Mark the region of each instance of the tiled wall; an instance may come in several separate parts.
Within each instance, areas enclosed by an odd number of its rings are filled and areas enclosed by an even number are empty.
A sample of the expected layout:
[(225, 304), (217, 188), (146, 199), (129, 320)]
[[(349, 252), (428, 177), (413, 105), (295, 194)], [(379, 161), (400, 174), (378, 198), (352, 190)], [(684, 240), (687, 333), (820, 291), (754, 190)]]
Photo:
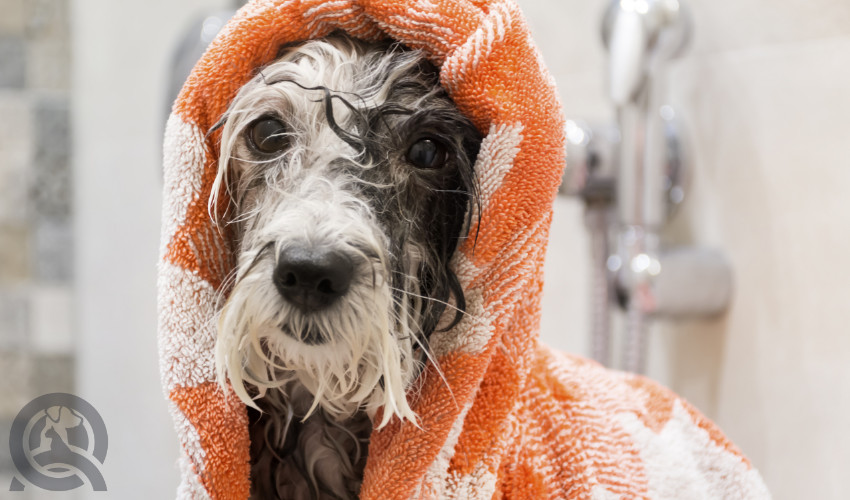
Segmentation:
[[(72, 253), (70, 143), (69, 125), (70, 64), (68, 0), (0, 0), (0, 449), (7, 450), (8, 428), (15, 415), (32, 397), (51, 392), (72, 392), (74, 385), (74, 365), (71, 346), (72, 330)], [(7, 487), (6, 477), (13, 471), (5, 450), (0, 456), (0, 490)]]
[[(683, 209), (662, 235), (669, 244), (697, 244), (721, 248), (733, 264), (735, 292), (729, 312), (718, 320), (662, 322), (652, 326), (648, 374), (685, 396), (717, 422), (750, 457), (777, 499), (850, 499), (846, 470), (850, 461), (850, 435), (845, 426), (850, 409), (850, 337), (847, 333), (850, 268), (845, 264), (850, 250), (850, 93), (850, 3), (840, 0), (770, 2), (766, 0), (689, 0), (695, 20), (694, 42), (684, 57), (669, 68), (669, 101), (684, 119), (693, 150), (694, 178)], [(614, 115), (605, 97), (605, 52), (600, 42), (600, 17), (607, 2), (601, 0), (520, 0), (559, 86), (568, 117), (607, 121)], [(588, 245), (580, 202), (561, 198), (557, 203), (547, 267), (543, 325), (544, 340), (562, 348), (587, 355), (589, 321)]]

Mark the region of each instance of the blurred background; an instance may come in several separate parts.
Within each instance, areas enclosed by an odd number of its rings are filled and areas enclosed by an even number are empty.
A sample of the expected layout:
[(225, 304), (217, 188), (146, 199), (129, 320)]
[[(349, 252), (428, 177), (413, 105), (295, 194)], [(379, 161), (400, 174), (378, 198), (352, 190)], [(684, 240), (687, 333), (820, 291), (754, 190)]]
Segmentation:
[[(843, 0), (691, 0), (695, 28), (691, 47), (667, 70), (668, 99), (686, 125), (693, 161), (693, 178), (681, 210), (664, 228), (661, 239), (671, 244), (706, 245), (723, 250), (733, 269), (734, 291), (728, 312), (712, 320), (653, 321), (648, 332), (647, 373), (694, 403), (735, 441), (753, 461), (777, 499), (850, 499), (850, 433), (846, 424), (850, 408), (850, 266), (850, 95), (850, 3)], [(155, 290), (161, 195), (161, 141), (178, 45), (203, 38), (202, 20), (236, 3), (222, 0), (0, 0), (0, 498), (90, 498), (92, 493), (7, 492), (14, 470), (8, 451), (8, 431), (15, 414), (33, 397), (50, 392), (72, 392), (97, 407), (110, 431), (109, 451), (102, 471), (110, 491), (97, 498), (172, 498), (177, 484), (177, 442), (158, 381)], [(534, 35), (557, 82), (567, 117), (609, 122), (615, 117), (606, 93), (606, 53), (599, 34), (604, 0), (520, 0)], [(558, 197), (546, 270), (543, 335), (548, 344), (585, 356), (590, 356), (590, 247), (580, 199)]]

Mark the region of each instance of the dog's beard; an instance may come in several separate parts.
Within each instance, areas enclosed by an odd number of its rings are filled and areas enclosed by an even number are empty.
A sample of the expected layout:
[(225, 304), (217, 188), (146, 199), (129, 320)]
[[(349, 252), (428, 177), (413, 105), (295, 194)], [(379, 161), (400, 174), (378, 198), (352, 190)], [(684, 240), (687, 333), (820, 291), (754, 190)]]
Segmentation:
[[(238, 258), (233, 284), (218, 316), (217, 376), (224, 388), (229, 382), (240, 399), (253, 408), (269, 403), (304, 421), (315, 411), (340, 422), (363, 411), (373, 420), (378, 409), (384, 410), (376, 426), (383, 427), (394, 417), (417, 422), (406, 396), (429, 355), (425, 340), (437, 328), (455, 325), (464, 309), (463, 291), (448, 263), (459, 237), (470, 227), (468, 208), (476, 193), (471, 167), (481, 138), (439, 87), (436, 69), (429, 69), (420, 54), (385, 47), (365, 54), (349, 41), (332, 40), (330, 45), (312, 41), (300, 49), (301, 54), (272, 65), (241, 90), (222, 122), (221, 154), (210, 206), (216, 220), (219, 192), (228, 192), (233, 210), (228, 219), (239, 241)], [(311, 312), (288, 301), (272, 278), (283, 250), (292, 242), (312, 248), (327, 247), (358, 257), (350, 288), (331, 303)], [(287, 123), (285, 131), (275, 136), (287, 145), (278, 155), (260, 155), (250, 130), (267, 117)], [(411, 144), (440, 143), (431, 165), (427, 155), (411, 160)]]
[[(300, 384), (313, 395), (313, 402), (301, 418), (306, 418), (320, 406), (331, 417), (342, 420), (362, 410), (372, 418), (380, 407), (384, 409), (379, 427), (386, 425), (394, 415), (404, 420), (416, 421), (404, 393), (422, 366), (414, 352), (421, 337), (421, 300), (418, 295), (419, 283), (413, 272), (419, 265), (418, 252), (411, 247), (406, 251), (406, 268), (396, 286), (387, 278), (392, 272), (386, 258), (372, 258), (360, 265), (354, 282), (346, 295), (322, 312), (305, 314), (282, 299), (269, 278), (280, 249), (275, 245), (266, 245), (244, 253), (239, 268), (246, 270), (237, 280), (220, 314), (218, 324), (217, 362), (219, 380), (230, 380), (235, 392), (243, 402), (256, 408), (254, 398), (262, 398), (270, 389), (290, 394), (292, 384)], [(373, 248), (381, 243), (374, 237), (367, 245), (373, 249), (363, 254), (385, 256), (387, 251)], [(255, 393), (249, 395), (246, 383)], [(356, 248), (363, 248), (364, 242), (360, 241)], [(316, 341), (306, 342), (308, 336)]]

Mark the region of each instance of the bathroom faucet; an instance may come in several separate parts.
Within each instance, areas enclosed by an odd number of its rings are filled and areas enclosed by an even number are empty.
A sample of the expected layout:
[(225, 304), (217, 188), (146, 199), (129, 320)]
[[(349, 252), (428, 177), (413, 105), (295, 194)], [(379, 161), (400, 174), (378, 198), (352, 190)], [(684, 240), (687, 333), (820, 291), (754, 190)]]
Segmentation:
[(658, 121), (653, 115), (657, 112), (660, 88), (658, 75), (668, 60), (682, 52), (690, 39), (690, 17), (678, 0), (615, 0), (610, 3), (603, 19), (602, 36), (609, 52), (608, 77), (609, 97), (615, 107), (621, 135), (621, 141), (617, 182), (619, 222), (623, 225), (636, 225), (657, 233), (666, 218), (666, 205), (663, 194), (664, 162), (650, 156), (657, 153), (657, 146), (649, 142), (659, 138)]
[(647, 317), (702, 316), (716, 314), (725, 309), (731, 292), (731, 274), (724, 258), (717, 252), (697, 247), (661, 249), (660, 233), (676, 206), (683, 200), (687, 165), (680, 127), (672, 107), (661, 104), (664, 96), (663, 71), (667, 62), (682, 52), (688, 44), (692, 28), (689, 10), (678, 0), (615, 0), (610, 2), (603, 18), (602, 37), (608, 51), (608, 95), (616, 111), (617, 125), (591, 127), (579, 121), (567, 121), (568, 164), (562, 192), (581, 195), (586, 203), (586, 221), (590, 231), (594, 259), (592, 356), (601, 362), (610, 365), (610, 302), (617, 302), (625, 311), (625, 330), (620, 368), (641, 373), (645, 368)]
[(664, 63), (682, 53), (689, 43), (692, 30), (691, 20), (689, 12), (678, 0), (614, 0), (609, 3), (603, 19), (602, 30), (603, 41), (609, 52), (609, 88), (610, 96), (615, 106), (622, 106), (630, 102), (637, 102), (649, 79)]

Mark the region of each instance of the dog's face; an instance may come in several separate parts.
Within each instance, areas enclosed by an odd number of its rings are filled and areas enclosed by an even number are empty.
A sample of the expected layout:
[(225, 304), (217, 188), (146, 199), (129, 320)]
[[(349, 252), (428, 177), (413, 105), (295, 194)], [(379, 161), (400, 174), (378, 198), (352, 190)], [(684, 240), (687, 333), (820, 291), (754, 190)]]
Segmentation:
[(414, 418), (404, 396), (427, 354), (425, 343), (432, 330), (452, 324), (464, 305), (462, 290), (448, 263), (460, 239), (465, 236), (476, 193), (472, 168), (482, 138), (439, 86), (437, 71), (416, 52), (387, 44), (365, 44), (340, 36), (292, 47), (241, 89), (224, 118), (218, 176), (214, 193), (227, 189), (233, 204), (219, 220), (232, 226), (238, 245), (238, 260), (232, 288), (220, 314), (217, 359), (220, 380), (228, 376), (239, 397), (250, 405), (250, 395), (263, 396), (268, 389), (289, 392), (298, 384), (314, 395), (307, 414), (317, 407), (338, 418), (385, 406), (383, 425), (393, 416)]

